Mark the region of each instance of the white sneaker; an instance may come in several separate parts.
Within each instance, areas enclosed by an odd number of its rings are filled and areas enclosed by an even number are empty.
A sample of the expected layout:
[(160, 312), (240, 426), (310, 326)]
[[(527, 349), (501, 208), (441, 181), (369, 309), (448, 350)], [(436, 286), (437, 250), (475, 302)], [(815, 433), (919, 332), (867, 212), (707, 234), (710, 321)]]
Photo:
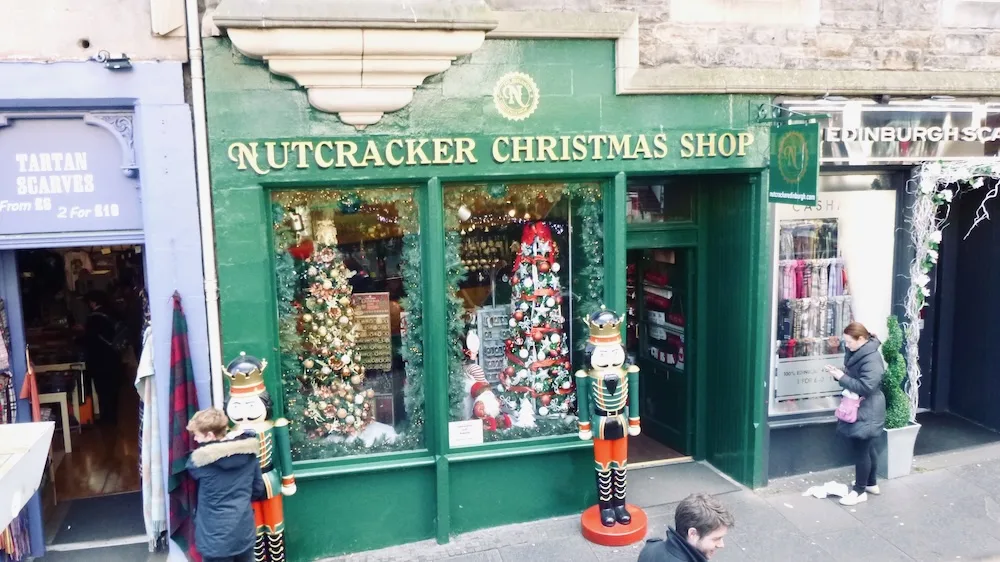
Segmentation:
[(846, 506), (854, 506), (862, 502), (867, 501), (867, 493), (862, 493), (859, 495), (856, 491), (852, 490), (846, 497), (841, 498), (839, 504)]
[[(878, 496), (879, 495), (881, 494), (880, 489), (878, 485), (874, 485), (876, 486), (866, 486), (865, 491), (866, 489), (866, 493)], [(855, 484), (855, 482), (852, 482), (851, 484), (852, 488)]]

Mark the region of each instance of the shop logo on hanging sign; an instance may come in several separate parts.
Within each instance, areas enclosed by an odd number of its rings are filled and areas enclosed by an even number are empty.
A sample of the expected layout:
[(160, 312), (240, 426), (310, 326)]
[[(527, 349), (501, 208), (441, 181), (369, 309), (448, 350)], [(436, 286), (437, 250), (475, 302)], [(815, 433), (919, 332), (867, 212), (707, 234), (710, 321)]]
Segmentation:
[(531, 116), (538, 107), (540, 94), (539, 90), (535, 82), (529, 75), (519, 72), (511, 72), (501, 77), (496, 84), (493, 95), (494, 103), (499, 113), (505, 118), (512, 121), (522, 121)]
[(788, 203), (811, 206), (816, 203), (819, 166), (818, 162), (819, 152), (819, 126), (816, 122), (802, 125), (788, 125), (772, 128), (769, 192), (769, 201), (777, 203)]

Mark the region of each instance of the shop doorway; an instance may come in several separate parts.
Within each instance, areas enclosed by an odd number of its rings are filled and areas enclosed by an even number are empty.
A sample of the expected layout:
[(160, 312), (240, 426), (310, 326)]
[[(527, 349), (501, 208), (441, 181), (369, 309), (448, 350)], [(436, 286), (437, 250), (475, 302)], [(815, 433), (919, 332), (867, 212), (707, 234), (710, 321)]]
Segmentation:
[(142, 245), (14, 250), (3, 258), (7, 306), (10, 311), (12, 339), (12, 354), (30, 358), (39, 388), (42, 418), (56, 423), (50, 463), (40, 488), (46, 541), (48, 551), (75, 550), (89, 544), (132, 537), (145, 542), (139, 469), (139, 400), (134, 385), (144, 328), (148, 320)]
[(694, 250), (678, 247), (630, 248), (627, 257), (628, 325), (626, 348), (630, 358), (641, 368), (640, 387), (640, 409), (644, 431), (637, 437), (630, 439), (630, 463), (634, 466), (651, 466), (691, 460), (692, 440), (693, 386), (690, 382), (693, 363), (689, 345), (689, 312), (693, 303), (691, 297), (694, 284)]

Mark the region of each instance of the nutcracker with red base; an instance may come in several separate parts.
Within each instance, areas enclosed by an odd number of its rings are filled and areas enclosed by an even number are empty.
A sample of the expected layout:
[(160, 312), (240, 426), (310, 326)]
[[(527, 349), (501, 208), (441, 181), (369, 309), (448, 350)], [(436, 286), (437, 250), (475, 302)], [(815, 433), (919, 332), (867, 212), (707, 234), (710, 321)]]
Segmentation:
[(593, 439), (598, 498), (598, 504), (585, 512), (582, 520), (584, 537), (593, 542), (609, 546), (622, 546), (640, 541), (646, 534), (647, 520), (645, 515), (638, 507), (626, 505), (627, 449), (628, 437), (640, 434), (638, 384), (638, 367), (624, 364), (626, 359), (621, 336), (622, 317), (603, 306), (588, 317), (589, 337), (585, 353), (591, 367), (590, 371), (580, 370), (576, 372), (579, 437), (584, 440)]
[(267, 498), (253, 502), (256, 530), (256, 538), (254, 548), (256, 562), (285, 562), (284, 523), (282, 497), (295, 494), (296, 489), (289, 443), (288, 421), (284, 417), (271, 421), (271, 399), (265, 387), (263, 373), (267, 365), (266, 361), (241, 353), (239, 357), (230, 362), (224, 369), (230, 381), (230, 395), (226, 405), (226, 412), (231, 421), (241, 429), (254, 431), (258, 436), (260, 443), (258, 454)]

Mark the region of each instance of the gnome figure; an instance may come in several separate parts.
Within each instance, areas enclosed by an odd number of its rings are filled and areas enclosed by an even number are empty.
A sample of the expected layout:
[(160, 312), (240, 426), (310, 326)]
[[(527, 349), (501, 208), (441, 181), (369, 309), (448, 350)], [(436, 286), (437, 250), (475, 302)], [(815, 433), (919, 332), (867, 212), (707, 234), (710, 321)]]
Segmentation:
[(470, 331), (467, 336), (466, 347), (469, 359), (464, 368), (467, 379), (467, 385), (473, 402), (472, 409), (472, 416), (483, 421), (485, 429), (492, 431), (511, 427), (511, 421), (510, 416), (502, 412), (500, 402), (487, 380), (483, 369), (478, 363), (478, 354), (480, 346), (480, 339), (474, 331)]
[(264, 383), (263, 373), (267, 365), (266, 361), (241, 353), (239, 357), (230, 362), (224, 369), (230, 383), (229, 397), (225, 405), (227, 416), (240, 430), (253, 430), (258, 436), (260, 445), (258, 454), (267, 498), (252, 503), (257, 531), (254, 548), (255, 562), (285, 562), (283, 503), (282, 497), (296, 493), (289, 442), (288, 421), (283, 418), (271, 421), (271, 400)]

